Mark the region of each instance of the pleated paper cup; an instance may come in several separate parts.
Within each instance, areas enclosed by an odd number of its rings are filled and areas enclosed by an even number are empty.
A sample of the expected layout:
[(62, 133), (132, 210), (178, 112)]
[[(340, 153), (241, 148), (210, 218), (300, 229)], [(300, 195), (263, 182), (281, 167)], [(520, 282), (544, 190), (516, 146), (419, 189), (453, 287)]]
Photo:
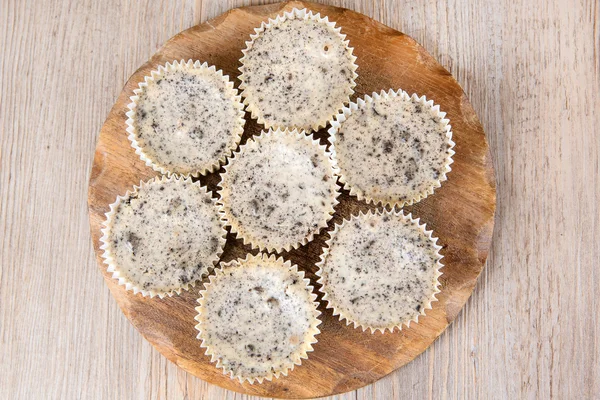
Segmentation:
[[(222, 70), (217, 70), (215, 66), (209, 66), (207, 62), (194, 61), (190, 59), (186, 63), (185, 60), (168, 62), (164, 65), (160, 65), (157, 70), (152, 71), (149, 76), (144, 76), (144, 81), (139, 83), (139, 87), (134, 90), (134, 96), (130, 97), (131, 102), (128, 106), (129, 111), (125, 114), (128, 118), (126, 122), (128, 137), (136, 153), (145, 164), (164, 175), (177, 174), (198, 177), (219, 169), (221, 165), (225, 163), (227, 158), (238, 145), (244, 131), (245, 120), (244, 115), (244, 106), (238, 93), (228, 76), (223, 74)], [(165, 164), (155, 152), (151, 145), (141, 138), (137, 118), (137, 111), (140, 101), (140, 97), (147, 89), (150, 84), (158, 82), (167, 74), (175, 71), (186, 71), (213, 78), (222, 86), (218, 89), (223, 89), (227, 100), (224, 104), (233, 107), (235, 115), (229, 135), (221, 143), (223, 147), (219, 148), (217, 154), (193, 165), (189, 165), (174, 168)], [(190, 157), (205, 150), (201, 147), (190, 151)]]
[[(224, 167), (225, 172), (221, 174), (218, 205), (223, 218), (231, 229), (232, 233), (242, 240), (244, 244), (248, 244), (255, 248), (272, 252), (288, 251), (306, 244), (325, 227), (335, 212), (334, 207), (339, 203), (337, 199), (340, 194), (339, 187), (336, 183), (338, 171), (329, 151), (312, 136), (296, 130), (269, 130), (249, 140), (236, 151)], [(317, 206), (322, 207), (322, 214), (318, 221), (311, 221), (315, 224), (302, 236), (286, 239), (288, 231), (275, 221), (269, 221), (273, 232), (259, 232), (248, 227), (240, 218), (239, 210), (235, 210), (231, 203), (232, 191), (236, 186), (233, 182), (232, 169), (240, 169), (246, 171), (256, 171), (256, 176), (262, 176), (262, 171), (253, 169), (245, 164), (237, 165), (241, 163), (246, 163), (253, 159), (247, 153), (251, 151), (260, 151), (266, 149), (270, 141), (277, 141), (276, 143), (305, 146), (311, 150), (315, 150), (326, 164), (326, 174), (327, 180), (322, 183), (327, 188), (329, 197)], [(276, 154), (261, 154), (264, 163), (269, 163), (269, 158), (278, 156)], [(257, 201), (251, 196), (247, 196), (248, 202)], [(293, 219), (295, 215), (289, 215), (289, 220)], [(283, 205), (278, 202), (277, 207)]]
[[(319, 278), (317, 282), (322, 285), (321, 290), (324, 294), (322, 300), (326, 302), (326, 308), (333, 309), (333, 315), (338, 317), (340, 321), (345, 321), (347, 325), (351, 325), (355, 328), (360, 328), (363, 332), (368, 330), (372, 334), (378, 331), (385, 333), (386, 331), (393, 332), (395, 328), (400, 330), (409, 328), (411, 322), (418, 323), (418, 318), (425, 315), (427, 310), (432, 308), (432, 303), (438, 300), (436, 296), (440, 291), (440, 285), (439, 278), (442, 274), (440, 270), (444, 265), (440, 262), (443, 257), (439, 252), (442, 247), (437, 244), (437, 238), (433, 237), (433, 232), (426, 229), (425, 224), (420, 224), (420, 220), (412, 218), (411, 214), (406, 215), (401, 211), (377, 210), (379, 211), (360, 212), (357, 216), (352, 215), (350, 219), (343, 220), (341, 224), (336, 224), (330, 235), (330, 239), (326, 241), (326, 247), (317, 264), (318, 270), (316, 274)], [(337, 299), (333, 289), (334, 284), (330, 282), (328, 262), (335, 256), (331, 254), (332, 245), (342, 230), (351, 223), (361, 219), (366, 220), (381, 217), (397, 218), (404, 223), (417, 229), (432, 246), (435, 251), (433, 282), (431, 286), (431, 293), (422, 298), (413, 315), (404, 318), (400, 317), (392, 323), (382, 324), (373, 324), (365, 322), (367, 316), (357, 316), (356, 310), (350, 310)], [(357, 280), (366, 279), (374, 279), (372, 269), (368, 276), (356, 277)], [(388, 279), (385, 283), (392, 285), (396, 283)], [(344, 277), (344, 281), (352, 279), (352, 276)], [(395, 250), (390, 247), (390, 252)]]
[[(367, 95), (346, 107), (331, 121), (331, 126), (329, 130), (332, 154), (340, 170), (340, 181), (348, 191), (359, 199), (373, 204), (394, 207), (414, 204), (433, 194), (435, 189), (441, 187), (442, 182), (447, 180), (447, 175), (451, 170), (450, 166), (453, 162), (454, 148), (455, 144), (452, 138), (452, 132), (449, 120), (445, 118), (447, 113), (440, 111), (439, 105), (435, 105), (433, 100), (428, 100), (425, 96), (411, 95), (400, 89), (396, 91), (391, 89), (388, 91), (374, 92), (371, 96)], [(368, 189), (362, 188), (360, 184), (348, 176), (348, 171), (353, 165), (347, 165), (346, 161), (337, 148), (338, 136), (346, 121), (358, 110), (370, 106), (375, 103), (398, 98), (404, 101), (419, 105), (428, 112), (431, 117), (439, 118), (441, 124), (446, 145), (444, 162), (439, 168), (437, 179), (432, 179), (424, 189), (413, 191), (402, 197), (391, 194), (371, 193)], [(373, 176), (377, 175), (377, 161), (374, 161)], [(382, 184), (382, 192), (386, 185)]]
[[(314, 14), (311, 10), (295, 8), (274, 18), (262, 23), (260, 27), (255, 29), (255, 33), (250, 36), (251, 40), (246, 42), (246, 48), (242, 51), (244, 56), (240, 59), (241, 65), (239, 78), (241, 82), (240, 87), (245, 104), (253, 119), (257, 119), (258, 123), (263, 124), (266, 128), (281, 129), (316, 130), (326, 126), (327, 122), (346, 104), (350, 103), (350, 97), (354, 92), (358, 75), (357, 71), (356, 59), (345, 35), (341, 33), (341, 28), (336, 26), (335, 22), (330, 22), (327, 16), (323, 17), (318, 13)], [(249, 82), (252, 72), (248, 70), (249, 52), (265, 35), (282, 26), (289, 20), (297, 20), (312, 21), (324, 25), (340, 42), (347, 54), (350, 80), (344, 92), (331, 108), (330, 112), (325, 111), (319, 115), (315, 115), (320, 109), (313, 112), (311, 116), (312, 120), (305, 120), (294, 123), (284, 123), (280, 121), (282, 117), (276, 113), (266, 113), (262, 106), (260, 96), (255, 93), (254, 82)], [(332, 43), (324, 44), (323, 51), (327, 52)]]
[[(135, 186), (122, 196), (118, 196), (115, 202), (110, 205), (110, 211), (104, 214), (106, 218), (102, 225), (102, 235), (100, 239), (103, 261), (107, 266), (107, 271), (112, 274), (112, 278), (118, 280), (118, 284), (124, 286), (127, 291), (131, 291), (135, 294), (141, 293), (145, 297), (163, 297), (178, 295), (183, 291), (192, 289), (204, 276), (208, 275), (218, 262), (225, 246), (227, 233), (224, 223), (217, 211), (216, 200), (211, 197), (211, 193), (204, 187), (188, 178), (174, 175), (169, 177), (165, 176), (155, 178), (146, 182), (140, 182), (139, 186)], [(167, 290), (158, 290), (154, 288), (145, 288), (143, 284), (135, 281), (120, 263), (116, 254), (113, 233), (115, 221), (118, 217), (120, 206), (138, 197), (139, 193), (153, 187), (159, 187), (171, 184), (188, 185), (198, 189), (201, 197), (200, 201), (210, 204), (214, 211), (213, 231), (219, 233), (214, 237), (216, 249), (208, 260), (196, 260), (205, 267), (205, 271), (192, 280), (188, 281)], [(129, 242), (124, 244), (130, 248), (133, 254), (134, 248)], [(162, 266), (148, 266), (147, 270), (151, 268), (162, 268)], [(144, 204), (145, 209), (153, 206), (150, 204)], [(166, 238), (171, 232), (164, 232)]]
[[(316, 335), (321, 332), (317, 327), (321, 322), (319, 318), (318, 304), (310, 282), (296, 266), (273, 255), (258, 254), (257, 256), (247, 255), (245, 259), (239, 259), (224, 264), (212, 274), (199, 296), (196, 320), (197, 337), (201, 342), (201, 347), (206, 349), (205, 354), (211, 357), (211, 361), (232, 379), (237, 379), (242, 383), (247, 381), (251, 384), (285, 376), (308, 357), (308, 353), (313, 351), (313, 344), (317, 343)], [(214, 306), (219, 304), (215, 297), (227, 290), (244, 290), (244, 293), (253, 292), (258, 296), (276, 296), (279, 289), (286, 297), (305, 298), (301, 301), (308, 307), (304, 310), (297, 310), (301, 314), (289, 322), (293, 325), (298, 318), (307, 317), (301, 339), (295, 335), (283, 338), (283, 343), (267, 343), (274, 353), (267, 357), (263, 355), (247, 354), (247, 348), (252, 345), (246, 344), (240, 351), (238, 341), (232, 344), (221, 338), (227, 333), (227, 329), (219, 329), (216, 339), (211, 329), (216, 324), (229, 323), (231, 315), (222, 316), (222, 308), (215, 312)], [(258, 321), (247, 322), (232, 320), (236, 331), (245, 329), (242, 340), (259, 340), (251, 334), (261, 327), (253, 325)], [(259, 281), (267, 287), (244, 287), (255, 285), (253, 278), (267, 276), (274, 281), (281, 277), (282, 288), (268, 288), (268, 280)], [(265, 301), (254, 301), (250, 305), (252, 310), (262, 307), (270, 307), (269, 303), (278, 301), (275, 297), (271, 297)], [(226, 294), (230, 308), (236, 306), (236, 294)], [(281, 355), (277, 353), (288, 346), (291, 350)], [(241, 294), (241, 299), (251, 294)], [(226, 280), (233, 276), (234, 282)], [(257, 349), (251, 349), (259, 351), (261, 345), (257, 345)], [(282, 286), (291, 279), (286, 287)], [(269, 324), (265, 319), (262, 324)], [(244, 318), (250, 317), (244, 314)], [(214, 321), (219, 318), (223, 320)]]

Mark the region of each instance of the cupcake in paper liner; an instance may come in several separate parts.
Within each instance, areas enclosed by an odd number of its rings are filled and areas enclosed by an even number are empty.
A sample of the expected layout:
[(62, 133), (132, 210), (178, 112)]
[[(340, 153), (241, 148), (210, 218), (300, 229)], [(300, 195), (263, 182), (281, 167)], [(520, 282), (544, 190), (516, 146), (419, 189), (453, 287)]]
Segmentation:
[(328, 222), (332, 218), (340, 189), (336, 183), (337, 170), (329, 152), (310, 135), (296, 131), (269, 130), (251, 139), (234, 153), (225, 167), (225, 172), (221, 174), (219, 207), (224, 219), (234, 233), (246, 243), (262, 250), (274, 251), (289, 250), (308, 243)]
[(316, 335), (320, 333), (317, 327), (320, 323), (316, 299), (309, 281), (295, 266), (281, 258), (260, 254), (256, 256), (249, 255), (243, 260), (236, 260), (215, 269), (215, 273), (200, 294), (196, 328), (199, 332), (197, 336), (211, 361), (226, 374), (242, 383), (247, 380), (252, 383), (284, 376), (304, 359), (308, 357), (307, 353), (313, 350), (312, 345), (317, 342)]
[(439, 253), (441, 246), (437, 245), (437, 238), (432, 238), (432, 232), (425, 229), (425, 225), (419, 225), (419, 220), (405, 215), (401, 212), (386, 211), (374, 213), (370, 211), (343, 221), (341, 225), (336, 225), (321, 260), (317, 265), (319, 269), (317, 273), (327, 307), (333, 309), (333, 314), (364, 331), (368, 329), (373, 333), (378, 330), (384, 333), (387, 329), (391, 332), (396, 328), (409, 327), (411, 322), (417, 323), (419, 316), (425, 315), (425, 309), (431, 309), (431, 303), (436, 300), (435, 295), (440, 292), (438, 279), (441, 274), (440, 270), (443, 266), (440, 261), (442, 257)]
[(147, 165), (163, 174), (173, 173), (196, 176), (217, 170), (240, 142), (245, 122), (244, 117), (243, 104), (232, 82), (219, 70), (205, 63), (181, 60), (159, 66), (157, 71), (152, 71), (133, 93), (127, 114), (127, 130), (131, 142), (136, 152)]
[(410, 205), (428, 196), (446, 180), (454, 154), (451, 128), (445, 115), (433, 101), (416, 95), (409, 96), (405, 91), (374, 93), (348, 105), (331, 123), (330, 133), (332, 146), (332, 152), (340, 169), (340, 180), (351, 194), (370, 203), (394, 206)]
[(103, 224), (101, 242), (102, 256), (114, 278), (128, 290), (150, 297), (158, 296), (162, 298), (188, 289), (210, 272), (219, 259), (225, 244), (226, 230), (211, 194), (199, 184), (173, 175), (169, 179), (165, 176), (141, 183), (123, 196), (118, 196), (116, 202), (110, 205), (110, 209)]
[(354, 92), (357, 65), (355, 56), (340, 28), (336, 28), (334, 23), (306, 9), (298, 9), (294, 9), (266, 22), (256, 29), (243, 53), (240, 79), (243, 99), (251, 115), (267, 128), (288, 128), (292, 129), (317, 130), (325, 125), (344, 105), (349, 103), (350, 97)]

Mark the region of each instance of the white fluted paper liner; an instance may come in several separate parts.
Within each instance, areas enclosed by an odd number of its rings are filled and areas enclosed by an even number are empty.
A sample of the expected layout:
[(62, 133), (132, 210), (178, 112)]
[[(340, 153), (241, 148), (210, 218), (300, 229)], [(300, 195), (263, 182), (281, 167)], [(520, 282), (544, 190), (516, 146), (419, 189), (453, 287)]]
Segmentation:
[[(246, 255), (245, 259), (239, 259), (231, 261), (214, 270), (215, 274), (209, 277), (209, 282), (205, 284), (205, 289), (200, 291), (199, 306), (195, 308), (198, 313), (195, 319), (198, 323), (195, 327), (198, 331), (197, 339), (201, 340), (201, 347), (206, 349), (205, 354), (211, 357), (211, 362), (216, 363), (216, 367), (222, 369), (224, 374), (228, 375), (232, 379), (237, 379), (242, 383), (247, 380), (250, 384), (261, 383), (265, 380), (270, 381), (274, 378), (278, 378), (282, 375), (287, 376), (289, 372), (293, 370), (296, 365), (301, 365), (303, 359), (307, 359), (309, 352), (313, 351), (313, 344), (317, 343), (316, 335), (320, 333), (318, 326), (321, 322), (318, 317), (322, 314), (317, 310), (318, 304), (317, 299), (309, 280), (305, 278), (304, 272), (298, 270), (297, 265), (292, 265), (290, 261), (285, 261), (280, 257), (260, 253), (256, 256)], [(219, 354), (219, 349), (212, 347), (205, 335), (205, 327), (211, 322), (206, 320), (203, 311), (207, 307), (206, 303), (212, 290), (216, 290), (215, 283), (225, 275), (224, 271), (229, 268), (256, 268), (264, 271), (272, 268), (285, 270), (305, 283), (307, 299), (312, 308), (312, 318), (309, 322), (308, 328), (303, 337), (302, 344), (292, 352), (287, 362), (283, 363), (279, 370), (268, 366), (268, 372), (263, 376), (252, 376), (243, 372), (237, 373), (225, 365), (231, 360), (223, 361), (224, 357)]]
[[(433, 100), (428, 100), (424, 95), (420, 97), (415, 94), (410, 95), (406, 92), (400, 89), (396, 91), (389, 89), (387, 92), (382, 90), (380, 93), (373, 92), (371, 96), (367, 95), (362, 98), (357, 99), (357, 102), (351, 102), (348, 107), (344, 107), (342, 111), (331, 122), (331, 127), (329, 130), (332, 155), (340, 169), (340, 182), (344, 185), (344, 189), (349, 190), (350, 194), (355, 196), (359, 199), (373, 204), (394, 207), (414, 204), (433, 194), (435, 189), (441, 187), (441, 183), (447, 180), (447, 175), (451, 170), (450, 166), (453, 162), (452, 156), (455, 154), (454, 148), (455, 144), (452, 138), (452, 134), (450, 122), (446, 117), (446, 113), (441, 111), (439, 105), (435, 105)], [(367, 106), (365, 105), (390, 97), (399, 97), (406, 102), (411, 101), (420, 104), (424, 107), (431, 110), (435, 116), (439, 117), (442, 124), (448, 146), (445, 162), (441, 168), (439, 178), (423, 191), (417, 192), (410, 198), (403, 200), (391, 196), (385, 197), (378, 197), (366, 192), (351, 181), (345, 173), (344, 168), (340, 162), (340, 157), (336, 149), (336, 136), (339, 130), (351, 114), (358, 109)]]
[[(107, 265), (107, 271), (112, 274), (112, 278), (118, 280), (118, 284), (124, 286), (127, 291), (131, 291), (135, 294), (141, 293), (144, 297), (148, 297), (152, 298), (156, 296), (163, 298), (169, 296), (179, 295), (184, 290), (188, 290), (196, 286), (197, 281), (193, 281), (183, 284), (179, 288), (167, 291), (146, 290), (138, 286), (124, 275), (114, 257), (114, 253), (112, 250), (110, 237), (116, 213), (120, 204), (128, 199), (139, 190), (154, 185), (158, 185), (175, 181), (179, 184), (194, 185), (200, 188), (202, 194), (216, 207), (216, 200), (212, 198), (210, 192), (204, 187), (188, 178), (182, 177), (178, 175), (172, 175), (169, 177), (165, 176), (157, 177), (145, 182), (141, 181), (139, 185), (133, 187), (131, 191), (129, 190), (122, 196), (117, 196), (116, 201), (110, 205), (110, 211), (105, 213), (106, 219), (102, 224), (103, 228), (101, 229), (102, 235), (100, 238), (103, 262)], [(206, 276), (218, 262), (225, 245), (227, 232), (225, 228), (225, 222), (219, 217), (219, 221), (222, 231), (222, 235), (218, 237), (218, 251), (212, 260), (207, 260), (207, 264), (211, 264), (206, 272), (202, 276)]]
[[(240, 141), (244, 130), (245, 121), (244, 116), (244, 106), (240, 96), (228, 76), (223, 74), (222, 70), (217, 70), (215, 66), (209, 66), (207, 62), (194, 61), (190, 59), (186, 63), (184, 60), (168, 62), (164, 65), (160, 65), (157, 70), (151, 71), (150, 76), (145, 76), (144, 81), (139, 83), (138, 88), (134, 90), (134, 96), (130, 97), (131, 102), (128, 106), (129, 111), (125, 114), (128, 118), (126, 121), (128, 137), (135, 152), (145, 164), (164, 175), (177, 174), (196, 177), (218, 170), (226, 161), (228, 155), (236, 148)], [(233, 129), (227, 140), (225, 149), (218, 158), (214, 158), (198, 169), (193, 169), (186, 171), (173, 171), (144, 151), (145, 145), (143, 140), (138, 135), (136, 124), (136, 111), (140, 95), (148, 86), (149, 82), (157, 80), (163, 76), (165, 72), (171, 72), (177, 70), (193, 70), (201, 70), (206, 74), (214, 75), (225, 84), (227, 97), (231, 99), (233, 107), (237, 110)]]
[[(414, 219), (411, 214), (405, 215), (402, 210), (398, 211), (378, 210), (375, 212), (371, 210), (365, 213), (361, 211), (358, 215), (351, 215), (350, 220), (344, 219), (341, 224), (336, 224), (333, 231), (329, 233), (331, 238), (326, 241), (326, 247), (317, 264), (318, 270), (316, 275), (320, 278), (316, 281), (322, 285), (321, 292), (324, 293), (322, 300), (326, 302), (326, 308), (333, 309), (333, 315), (338, 317), (340, 321), (345, 321), (347, 326), (352, 324), (354, 328), (360, 328), (363, 332), (367, 330), (372, 334), (378, 331), (385, 333), (386, 331), (393, 332), (394, 328), (403, 329), (403, 325), (410, 329), (410, 322), (418, 323), (418, 318), (425, 315), (425, 310), (432, 308), (432, 303), (438, 300), (436, 296), (440, 292), (439, 285), (440, 287), (439, 277), (443, 274), (440, 270), (444, 266), (441, 262), (442, 256), (439, 252), (443, 247), (437, 244), (438, 238), (433, 237), (433, 231), (427, 230), (425, 224), (420, 224), (420, 218)], [(329, 256), (332, 242), (340, 230), (344, 228), (346, 224), (357, 219), (386, 215), (400, 217), (405, 221), (417, 227), (432, 243), (436, 252), (435, 282), (432, 294), (425, 299), (419, 312), (415, 313), (414, 318), (403, 320), (385, 327), (374, 327), (352, 318), (344, 310), (334, 299), (329, 293), (327, 280), (326, 263)]]
[(311, 130), (316, 131), (325, 126), (335, 113), (331, 115), (322, 117), (315, 121), (306, 123), (302, 125), (292, 125), (284, 126), (265, 116), (250, 92), (247, 82), (247, 73), (245, 70), (245, 65), (247, 52), (252, 48), (257, 39), (263, 36), (266, 32), (288, 20), (300, 19), (303, 20), (313, 20), (325, 25), (340, 38), (350, 57), (352, 77), (347, 89), (345, 98), (339, 100), (338, 110), (341, 110), (344, 106), (350, 102), (350, 96), (354, 94), (355, 82), (358, 77), (357, 70), (356, 58), (353, 54), (353, 49), (349, 44), (349, 40), (346, 40), (346, 35), (341, 33), (341, 27), (336, 27), (336, 22), (330, 22), (327, 16), (323, 17), (318, 13), (316, 14), (306, 8), (302, 9), (293, 8), (292, 10), (279, 15), (274, 19), (270, 19), (266, 22), (262, 22), (260, 27), (255, 29), (255, 33), (250, 36), (251, 40), (246, 42), (246, 49), (242, 50), (243, 56), (240, 60), (242, 65), (239, 69), (241, 73), (239, 77), (241, 82), (240, 86), (241, 94), (247, 109), (251, 113), (251, 117), (267, 128), (280, 129), (287, 129)]
[[(242, 240), (244, 244), (249, 244), (255, 249), (280, 252), (284, 250), (288, 251), (306, 244), (323, 228), (325, 228), (335, 212), (334, 207), (339, 203), (337, 199), (340, 194), (339, 186), (335, 184), (338, 174), (338, 170), (330, 152), (313, 137), (297, 130), (278, 130), (262, 131), (260, 135), (252, 138), (232, 154), (224, 168), (225, 172), (221, 174), (218, 192), (221, 198), (216, 202), (227, 225), (231, 227), (231, 232)], [(282, 141), (293, 142), (301, 142), (317, 148), (325, 157), (329, 165), (330, 177), (335, 189), (323, 207), (323, 215), (314, 228), (300, 240), (278, 245), (269, 244), (257, 236), (257, 233), (245, 228), (232, 213), (229, 200), (233, 184), (229, 184), (229, 174), (232, 167), (244, 154), (250, 146), (260, 148), (262, 139), (280, 136)], [(273, 223), (273, 229), (278, 227)], [(254, 199), (248, 197), (249, 202)], [(279, 232), (283, 235), (287, 232)]]

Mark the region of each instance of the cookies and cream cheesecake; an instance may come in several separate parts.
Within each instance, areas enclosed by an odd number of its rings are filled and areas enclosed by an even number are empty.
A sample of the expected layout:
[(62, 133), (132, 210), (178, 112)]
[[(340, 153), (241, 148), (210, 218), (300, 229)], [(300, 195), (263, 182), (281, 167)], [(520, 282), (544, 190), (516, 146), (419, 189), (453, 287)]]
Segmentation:
[(394, 206), (414, 203), (432, 193), (435, 188), (440, 187), (450, 169), (454, 144), (449, 121), (434, 103), (424, 97), (410, 96), (401, 90), (397, 92), (391, 90), (387, 92), (375, 93), (353, 103), (333, 120), (330, 132), (333, 152), (340, 170), (340, 179), (345, 188), (362, 200)]
[(431, 308), (431, 302), (436, 300), (435, 295), (438, 291), (441, 263), (440, 246), (436, 244), (437, 239), (432, 238), (432, 231), (425, 231), (425, 225), (419, 225), (419, 221), (400, 213), (386, 211), (362, 213), (336, 226), (318, 265), (319, 269), (317, 273), (328, 308), (333, 308), (334, 312), (341, 319), (365, 330), (393, 331), (395, 327), (401, 328), (425, 314), (425, 310)]
[(334, 23), (305, 9), (293, 9), (261, 25), (252, 36), (243, 53), (240, 80), (244, 102), (254, 118), (269, 128), (316, 130), (323, 126), (350, 100), (355, 84), (357, 65), (348, 42)]
[(329, 152), (310, 135), (296, 131), (270, 131), (250, 139), (229, 160), (221, 177), (219, 194), (221, 198), (218, 202), (225, 220), (237, 237), (257, 248), (278, 251), (295, 248), (310, 241), (327, 223), (332, 217), (339, 193), (336, 182), (337, 170)]
[(198, 338), (213, 362), (232, 378), (250, 382), (267, 380), (284, 375), (304, 358), (317, 340), (319, 322), (316, 299), (308, 280), (296, 267), (280, 258), (260, 254), (256, 256), (249, 255), (243, 260), (235, 260), (218, 268), (200, 293), (197, 321)]
[(108, 270), (126, 289), (152, 297), (157, 295), (162, 297), (186, 290), (207, 275), (219, 259), (225, 244), (226, 231), (210, 193), (198, 183), (172, 176), (171, 178), (164, 177), (145, 182), (124, 196), (119, 196), (111, 208), (104, 223), (103, 234), (101, 238), (104, 262), (108, 265)]
[(131, 99), (127, 121), (129, 137), (136, 152), (147, 165), (164, 174), (173, 173), (196, 176), (217, 170), (240, 142), (245, 122), (242, 101), (231, 81), (213, 66), (204, 63), (181, 60), (161, 66), (142, 82)]

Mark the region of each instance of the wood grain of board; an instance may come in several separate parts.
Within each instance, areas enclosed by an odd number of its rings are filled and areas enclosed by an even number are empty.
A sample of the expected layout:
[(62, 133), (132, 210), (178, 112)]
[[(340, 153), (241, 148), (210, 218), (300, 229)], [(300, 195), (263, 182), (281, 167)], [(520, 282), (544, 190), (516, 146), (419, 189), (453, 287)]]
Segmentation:
[[(484, 127), (497, 174), (498, 205), (493, 243), (487, 265), (467, 305), (435, 344), (409, 364), (372, 385), (335, 399), (598, 398), (600, 394), (599, 302), (596, 294), (600, 279), (596, 268), (600, 261), (600, 134), (599, 6), (596, 0), (438, 1), (345, 1), (326, 2), (353, 9), (414, 37), (454, 76), (465, 90)], [(129, 76), (175, 33), (251, 1), (191, 0), (173, 1), (9, 0), (0, 2), (0, 330), (0, 398), (137, 399), (251, 399), (204, 382), (167, 361), (145, 341), (122, 314), (95, 267), (87, 216), (87, 183), (100, 127)]]
[[(482, 126), (462, 89), (453, 77), (410, 37), (351, 10), (306, 2), (293, 1), (268, 5), (233, 9), (211, 20), (177, 34), (131, 76), (110, 112), (101, 130), (89, 184), (89, 203), (91, 234), (101, 272), (124, 313), (136, 328), (164, 355), (183, 369), (209, 382), (243, 393), (284, 398), (314, 398), (351, 391), (371, 383), (411, 361), (431, 344), (454, 319), (471, 293), (487, 257), (493, 229), (496, 193), (493, 167)], [(245, 42), (261, 22), (294, 8), (308, 8), (334, 21), (341, 26), (357, 57), (358, 75), (354, 98), (383, 90), (400, 88), (434, 100), (447, 115), (452, 127), (456, 153), (448, 179), (433, 195), (404, 210), (428, 225), (438, 239), (444, 256), (439, 299), (419, 322), (406, 329), (389, 334), (363, 332), (341, 322), (321, 305), (321, 332), (309, 358), (287, 376), (260, 384), (240, 383), (227, 377), (211, 363), (196, 339), (195, 321), (198, 287), (174, 298), (150, 299), (126, 291), (107, 271), (102, 261), (100, 248), (101, 224), (111, 203), (135, 184), (158, 174), (136, 156), (124, 130), (127, 108), (134, 89), (159, 66), (174, 60), (200, 60), (221, 69), (237, 84), (239, 61)], [(377, 208), (343, 191), (333, 219), (327, 227), (308, 244), (292, 251), (279, 253), (303, 270), (316, 288), (316, 263), (335, 224), (359, 212)], [(245, 257), (251, 249), (229, 234), (221, 262)], [(248, 116), (242, 143), (265, 128)], [(216, 192), (220, 176), (218, 171), (200, 178), (200, 182)], [(325, 128), (314, 134), (325, 145), (329, 136)]]

